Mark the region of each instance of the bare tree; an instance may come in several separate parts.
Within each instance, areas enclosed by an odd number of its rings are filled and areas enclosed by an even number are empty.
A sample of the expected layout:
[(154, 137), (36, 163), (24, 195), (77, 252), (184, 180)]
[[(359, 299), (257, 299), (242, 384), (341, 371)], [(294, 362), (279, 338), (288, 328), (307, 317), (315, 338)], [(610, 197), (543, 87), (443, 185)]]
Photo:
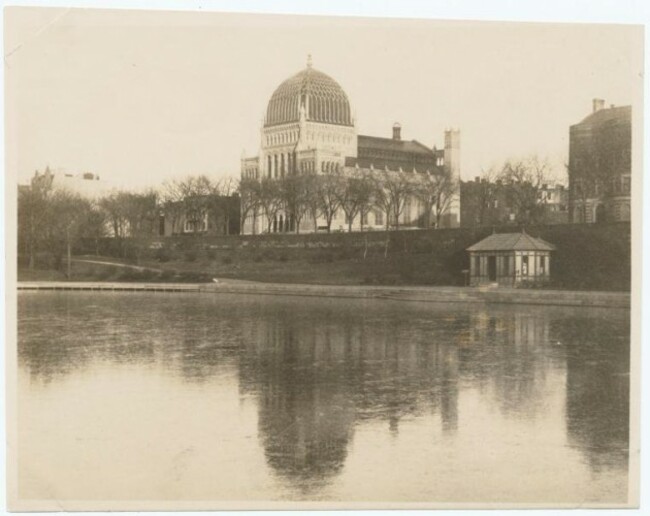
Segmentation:
[(48, 213), (47, 206), (52, 190), (52, 185), (51, 181), (34, 180), (30, 186), (19, 189), (18, 206), (18, 237), (20, 244), (24, 247), (28, 257), (28, 268), (33, 269), (35, 265), (35, 257), (37, 252), (43, 245), (43, 241), (45, 237), (45, 228), (48, 218)]
[[(438, 173), (426, 173), (418, 175), (417, 182), (414, 195), (419, 199), (424, 208), (424, 223), (425, 227), (430, 227), (434, 221), (435, 227), (440, 227), (441, 218), (450, 208), (457, 190), (457, 185), (451, 174), (447, 171), (440, 170)], [(432, 215), (435, 217), (432, 222)]]
[(178, 225), (182, 218), (184, 212), (183, 193), (182, 187), (180, 181), (172, 180), (164, 183), (160, 189), (159, 194), (162, 209), (165, 217), (169, 219), (172, 233), (174, 233)]
[(320, 211), (325, 219), (328, 234), (331, 230), (331, 224), (334, 217), (340, 206), (340, 192), (343, 186), (340, 175), (333, 173), (325, 173), (313, 177), (317, 178), (315, 194), (317, 197)]
[(86, 218), (82, 223), (81, 230), (81, 237), (87, 239), (94, 241), (94, 255), (100, 255), (99, 247), (100, 239), (106, 236), (106, 217), (104, 212), (100, 207), (98, 202), (90, 202), (88, 213), (86, 214)]
[(442, 217), (449, 211), (456, 198), (458, 191), (458, 183), (449, 172), (445, 172), (434, 179), (437, 184), (438, 190), (433, 206), (433, 211), (435, 218), (435, 227), (440, 228)]
[(129, 193), (126, 209), (126, 218), (128, 222), (128, 229), (130, 238), (130, 243), (134, 252), (136, 261), (139, 262), (143, 251), (147, 244), (147, 240), (153, 236), (155, 224), (159, 214), (158, 195), (156, 191), (152, 189), (139, 193)]
[(318, 218), (321, 214), (322, 206), (320, 195), (318, 191), (319, 176), (313, 174), (303, 175), (304, 179), (304, 187), (306, 192), (304, 200), (306, 210), (305, 211), (312, 219), (314, 228), (314, 232), (318, 232)]
[(255, 233), (257, 215), (260, 205), (260, 181), (250, 178), (242, 178), (239, 182), (237, 189), (239, 193), (240, 201), (240, 226), (243, 230), (246, 220), (251, 213), (253, 216), (253, 223), (252, 232)]
[(363, 229), (363, 220), (370, 207), (373, 187), (372, 183), (366, 175), (362, 173), (355, 173), (347, 177), (341, 175), (341, 186), (337, 191), (340, 207), (345, 213), (348, 224), (348, 231), (352, 231), (353, 220), (358, 216), (361, 217), (360, 225)]
[(204, 224), (208, 213), (209, 203), (209, 196), (211, 189), (211, 183), (209, 179), (203, 175), (191, 176), (187, 178), (179, 183), (180, 191), (182, 198), (185, 219), (193, 233), (204, 230)]
[(279, 183), (275, 180), (271, 178), (263, 178), (260, 183), (259, 194), (259, 199), (260, 205), (263, 209), (267, 220), (267, 231), (268, 233), (272, 232), (272, 227), (278, 213), (282, 206), (282, 200), (279, 187)]
[(53, 190), (48, 200), (46, 209), (48, 217), (46, 225), (46, 234), (45, 243), (54, 256), (57, 269), (60, 269), (64, 253), (67, 257), (66, 278), (71, 279), (71, 261), (72, 247), (82, 235), (82, 228), (90, 209), (90, 203), (78, 195), (67, 190), (58, 188)]
[(280, 195), (286, 211), (293, 217), (294, 225), (294, 229), (296, 233), (300, 233), (300, 223), (307, 212), (309, 207), (308, 199), (311, 194), (310, 189), (310, 176), (292, 174), (285, 177), (280, 180), (279, 185)]
[(210, 182), (209, 187), (209, 192), (207, 201), (209, 210), (215, 226), (221, 225), (221, 233), (228, 235), (230, 231), (230, 220), (232, 208), (232, 196), (236, 190), (237, 185), (234, 179), (229, 176), (220, 180)]
[(535, 156), (523, 159), (507, 161), (503, 166), (500, 175), (501, 180), (507, 185), (511, 196), (517, 222), (523, 224), (537, 223), (543, 220), (544, 210), (543, 205), (544, 201), (540, 196), (541, 189), (547, 183), (550, 167), (549, 161)]
[(128, 223), (126, 215), (127, 211), (128, 198), (129, 194), (125, 192), (116, 192), (102, 198), (99, 202), (99, 208), (103, 211), (105, 219), (112, 229), (114, 238), (123, 238), (127, 236), (128, 228)]
[(386, 170), (380, 173), (376, 173), (373, 178), (374, 185), (373, 194), (375, 205), (385, 213), (386, 217), (386, 229), (389, 230), (391, 218), (396, 229), (399, 229), (399, 218), (403, 211), (407, 200), (414, 192), (414, 181), (407, 173), (401, 172), (394, 172)]
[(499, 184), (496, 183), (496, 178), (498, 174), (496, 168), (492, 167), (482, 170), (481, 175), (478, 181), (474, 186), (473, 196), (476, 204), (476, 223), (480, 226), (495, 222), (488, 217), (491, 208), (493, 208), (498, 195)]

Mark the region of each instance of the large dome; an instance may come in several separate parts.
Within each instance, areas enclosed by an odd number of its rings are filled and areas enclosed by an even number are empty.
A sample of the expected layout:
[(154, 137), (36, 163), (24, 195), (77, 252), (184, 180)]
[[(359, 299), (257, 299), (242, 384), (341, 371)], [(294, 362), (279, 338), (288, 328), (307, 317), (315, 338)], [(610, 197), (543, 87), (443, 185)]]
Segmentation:
[(264, 126), (270, 126), (298, 121), (300, 117), (300, 107), (305, 105), (306, 119), (309, 121), (348, 126), (352, 126), (352, 120), (349, 102), (346, 94), (339, 84), (332, 78), (308, 65), (305, 69), (281, 83), (272, 96), (268, 104), (265, 122)]

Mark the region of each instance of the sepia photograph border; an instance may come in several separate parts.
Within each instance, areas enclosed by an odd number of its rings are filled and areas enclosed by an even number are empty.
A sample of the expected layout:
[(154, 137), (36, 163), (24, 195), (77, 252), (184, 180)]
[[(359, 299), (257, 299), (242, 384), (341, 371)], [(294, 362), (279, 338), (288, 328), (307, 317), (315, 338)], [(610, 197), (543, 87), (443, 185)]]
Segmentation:
[[(4, 231), (5, 271), (4, 278), (5, 400), (4, 421), (6, 449), (5, 506), (11, 511), (47, 512), (54, 511), (103, 511), (286, 510), (465, 509), (550, 509), (568, 509), (637, 508), (647, 496), (647, 487), (642, 489), (640, 479), (642, 457), (647, 471), (647, 455), (642, 448), (641, 431), (648, 435), (648, 407), (642, 407), (642, 398), (648, 399), (648, 381), (642, 382), (640, 369), (648, 370), (648, 350), (642, 347), (642, 334), (647, 347), (647, 321), (642, 329), (642, 321), (650, 316), (650, 309), (642, 304), (649, 283), (642, 271), (648, 263), (648, 221), (644, 219), (644, 200), (650, 200), (647, 181), (643, 180), (648, 161), (646, 138), (648, 80), (644, 77), (644, 95), (633, 111), (632, 173), (632, 255), (630, 393), (630, 422), (628, 503), (619, 505), (605, 504), (590, 504), (586, 506), (558, 503), (449, 503), (295, 502), (199, 501), (193, 502), (159, 501), (21, 500), (17, 495), (17, 409), (16, 405), (17, 367), (17, 223), (16, 219), (17, 179), (15, 172), (15, 134), (12, 130), (13, 104), (5, 89), (4, 102)], [(487, 3), (482, 1), (448, 2), (431, 2), (428, 7), (417, 1), (381, 1), (368, 5), (349, 5), (344, 1), (303, 3), (296, 0), (268, 3), (263, 1), (231, 2), (164, 1), (131, 1), (90, 0), (63, 2), (20, 2), (4, 3), (5, 9), (17, 6), (119, 9), (190, 11), (229, 12), (246, 13), (257, 17), (294, 14), (329, 17), (350, 16), (374, 18), (425, 19), (429, 20), (534, 22), (555, 23), (613, 23), (645, 25), (645, 71), (648, 65), (647, 38), (648, 12), (641, 12), (638, 2), (600, 2), (596, 4), (586, 1), (570, 3), (558, 1), (515, 3), (502, 0)], [(626, 509), (625, 514), (637, 512)]]

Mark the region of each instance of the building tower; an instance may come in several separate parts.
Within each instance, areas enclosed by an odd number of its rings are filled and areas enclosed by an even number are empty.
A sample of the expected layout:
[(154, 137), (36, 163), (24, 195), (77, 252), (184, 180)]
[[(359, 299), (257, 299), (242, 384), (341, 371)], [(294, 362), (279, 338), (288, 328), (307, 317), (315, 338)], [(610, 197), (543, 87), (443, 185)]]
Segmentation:
[(456, 129), (446, 129), (444, 136), (444, 163), (445, 171), (450, 174), (456, 185), (456, 192), (450, 206), (447, 223), (446, 227), (458, 227), (460, 224), (460, 130)]

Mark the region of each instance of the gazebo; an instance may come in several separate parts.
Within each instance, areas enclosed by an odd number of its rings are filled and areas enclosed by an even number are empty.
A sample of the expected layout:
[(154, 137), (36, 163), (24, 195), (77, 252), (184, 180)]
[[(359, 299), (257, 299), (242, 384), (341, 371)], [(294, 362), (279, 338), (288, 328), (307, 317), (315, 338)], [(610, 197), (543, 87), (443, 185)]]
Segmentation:
[(532, 237), (523, 231), (519, 233), (509, 233), (493, 234), (467, 248), (470, 256), (470, 285), (492, 284), (496, 283), (503, 286), (516, 286), (523, 282), (547, 282), (550, 278), (550, 264), (551, 252), (556, 249), (553, 245), (539, 238)]

